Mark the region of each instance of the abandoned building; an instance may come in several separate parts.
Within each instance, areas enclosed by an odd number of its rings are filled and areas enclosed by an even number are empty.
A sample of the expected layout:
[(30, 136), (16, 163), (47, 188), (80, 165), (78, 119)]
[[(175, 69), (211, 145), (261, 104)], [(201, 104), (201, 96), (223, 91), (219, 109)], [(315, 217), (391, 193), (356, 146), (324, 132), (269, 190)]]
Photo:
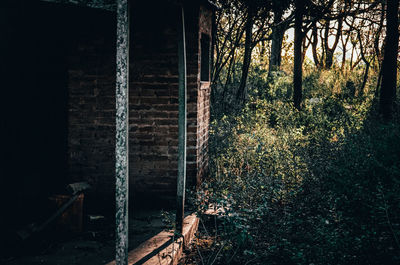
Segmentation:
[[(46, 210), (42, 206), (49, 196), (61, 191), (69, 183), (87, 181), (93, 187), (85, 196), (85, 206), (97, 211), (112, 211), (115, 204), (116, 114), (116, 82), (117, 26), (115, 1), (70, 1), (66, 0), (28, 1), (2, 1), (1, 11), (2, 23), (1, 61), (3, 77), (2, 88), (2, 127), (6, 135), (2, 147), (4, 165), (2, 169), (3, 193), (8, 202), (5, 206), (7, 229), (11, 230), (33, 221)], [(178, 33), (181, 1), (145, 1), (130, 1), (129, 95), (129, 196), (134, 198), (130, 206), (139, 202), (148, 206), (175, 203), (178, 168)], [(187, 120), (186, 179), (187, 186), (197, 186), (207, 174), (208, 159), (207, 154), (208, 132), (210, 113), (210, 66), (212, 62), (214, 6), (208, 0), (183, 1), (185, 11)]]

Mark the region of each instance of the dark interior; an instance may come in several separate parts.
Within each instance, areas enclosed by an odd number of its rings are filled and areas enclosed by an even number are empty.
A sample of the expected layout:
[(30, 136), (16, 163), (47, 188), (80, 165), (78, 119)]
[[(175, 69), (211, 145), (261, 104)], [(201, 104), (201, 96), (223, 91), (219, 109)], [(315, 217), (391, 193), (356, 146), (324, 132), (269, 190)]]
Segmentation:
[[(5, 36), (1, 42), (1, 60), (3, 77), (2, 86), (2, 105), (3, 139), (2, 149), (4, 166), (2, 166), (2, 192), (8, 200), (6, 205), (7, 213), (7, 223), (14, 226), (30, 221), (38, 215), (41, 208), (39, 203), (51, 193), (62, 187), (68, 182), (67, 175), (67, 101), (68, 97), (66, 55), (67, 44), (64, 37), (65, 27), (62, 16), (53, 12), (34, 12), (39, 7), (20, 2), (1, 8), (1, 16), (6, 23), (1, 23), (1, 31)], [(25, 218), (18, 218), (22, 212)]]
[(85, 33), (96, 27), (96, 20), (91, 18), (90, 9), (35, 1), (1, 1), (0, 6), (0, 31), (2, 35), (0, 45), (0, 65), (2, 81), (1, 90), (1, 127), (2, 131), (1, 156), (1, 224), (2, 239), (11, 238), (17, 229), (34, 222), (39, 222), (51, 214), (48, 197), (51, 195), (64, 192), (65, 186), (73, 180), (69, 174), (68, 161), (68, 56), (77, 46), (75, 40), (85, 38)]

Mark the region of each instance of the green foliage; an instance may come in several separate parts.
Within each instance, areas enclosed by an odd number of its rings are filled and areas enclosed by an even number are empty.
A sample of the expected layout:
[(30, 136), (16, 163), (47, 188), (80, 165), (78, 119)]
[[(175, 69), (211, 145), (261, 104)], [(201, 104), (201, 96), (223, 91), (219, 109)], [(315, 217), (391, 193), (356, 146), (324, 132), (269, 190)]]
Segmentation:
[(349, 79), (357, 89), (359, 82), (355, 73), (345, 78), (339, 78), (339, 74), (334, 71), (325, 72), (311, 71), (304, 77), (304, 109), (298, 112), (287, 98), (288, 91), (291, 86), (291, 78), (281, 73), (268, 79), (264, 71), (249, 77), (257, 89), (251, 89), (251, 98), (244, 109), (232, 115), (221, 115), (219, 119), (212, 122), (210, 136), (210, 160), (211, 178), (205, 183), (202, 198), (224, 210), (218, 238), (224, 245), (219, 262), (232, 264), (252, 260), (252, 264), (398, 264), (400, 260), (400, 119), (388, 124), (383, 124), (374, 116), (372, 91), (356, 98), (348, 95)]

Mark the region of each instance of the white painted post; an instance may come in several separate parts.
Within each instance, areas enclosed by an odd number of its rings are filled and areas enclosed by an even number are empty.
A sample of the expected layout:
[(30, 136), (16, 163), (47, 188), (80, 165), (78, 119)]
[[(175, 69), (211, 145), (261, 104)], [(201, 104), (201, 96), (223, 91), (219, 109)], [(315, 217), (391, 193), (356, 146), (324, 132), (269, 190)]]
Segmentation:
[(128, 170), (129, 166), (128, 153), (128, 129), (129, 121), (128, 117), (129, 111), (129, 99), (128, 95), (129, 89), (128, 81), (129, 65), (129, 17), (128, 0), (117, 0), (117, 40), (116, 47), (117, 51), (116, 58), (116, 148), (115, 152), (116, 156), (116, 265), (128, 265), (128, 215), (129, 177)]

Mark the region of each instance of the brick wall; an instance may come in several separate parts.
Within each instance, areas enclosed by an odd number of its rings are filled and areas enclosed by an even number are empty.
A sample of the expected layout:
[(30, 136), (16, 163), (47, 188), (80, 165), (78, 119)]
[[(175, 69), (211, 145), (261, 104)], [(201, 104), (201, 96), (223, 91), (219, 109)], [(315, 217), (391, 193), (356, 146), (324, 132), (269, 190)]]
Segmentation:
[[(45, 203), (49, 195), (62, 191), (67, 183), (86, 180), (93, 184), (93, 189), (84, 200), (101, 210), (114, 204), (115, 164), (115, 13), (100, 10), (35, 1), (24, 1), (24, 6), (13, 1), (13, 5), (3, 11), (4, 22), (2, 29), (5, 37), (2, 43), (2, 66), (5, 71), (2, 124), (5, 124), (4, 153), (2, 173), (5, 177), (3, 196), (8, 199), (9, 224), (17, 227), (23, 222), (30, 222), (42, 214), (37, 208)], [(153, 13), (137, 12), (132, 17), (133, 21), (143, 15), (137, 22), (132, 33), (130, 107), (130, 172), (132, 192), (153, 191), (166, 195), (175, 195), (177, 171), (178, 105), (177, 38), (178, 9), (166, 6), (159, 9), (149, 8)], [(199, 69), (199, 26), (202, 32), (208, 33), (207, 15), (199, 17), (198, 7), (190, 6), (186, 9), (188, 96), (187, 186), (197, 183), (206, 171), (209, 109), (209, 85), (200, 82)]]
[(113, 196), (115, 184), (115, 63), (115, 14), (110, 12), (83, 8), (71, 8), (69, 15), (74, 17), (75, 24), (70, 26), (71, 34), (69, 38), (69, 45), (67, 57), (68, 69), (68, 162), (70, 181), (88, 181), (93, 187), (92, 196), (96, 203), (90, 204), (102, 206), (101, 198), (108, 202), (113, 201)]
[[(129, 170), (131, 195), (144, 198), (149, 191), (152, 199), (155, 193), (162, 197), (174, 197), (176, 189), (178, 129), (178, 74), (177, 33), (179, 10), (176, 6), (167, 3), (156, 8), (150, 4), (143, 3), (132, 5), (131, 26), (130, 75), (130, 84), (129, 98), (130, 102), (129, 123), (130, 166)], [(75, 180), (87, 180), (93, 184), (98, 194), (106, 194), (109, 199), (114, 191), (115, 75), (115, 23), (113, 14), (97, 11), (92, 15), (86, 17), (85, 26), (78, 30), (68, 53), (69, 71), (69, 134), (68, 139), (70, 176)], [(206, 172), (207, 164), (207, 149), (209, 114), (209, 84), (200, 83), (199, 24), (202, 32), (209, 34), (211, 29), (210, 11), (202, 10), (200, 18), (198, 6), (187, 6), (186, 13), (187, 72), (188, 119), (187, 124), (187, 186), (195, 185)], [(146, 9), (152, 12), (142, 12)], [(102, 30), (96, 30), (96, 26)]]
[[(153, 9), (151, 14), (140, 12), (148, 6), (133, 8), (133, 14), (130, 87), (130, 100), (131, 104), (130, 113), (130, 174), (132, 186), (136, 193), (149, 190), (165, 195), (174, 195), (176, 188), (177, 165), (178, 123), (178, 78), (177, 29), (179, 21), (179, 9), (175, 6), (166, 3), (163, 7)], [(196, 183), (197, 169), (197, 135), (198, 123), (197, 118), (198, 98), (198, 7), (187, 7), (186, 14), (187, 72), (187, 108), (188, 112), (187, 129), (187, 185), (192, 185)]]
[[(201, 182), (201, 181), (208, 173), (208, 140), (209, 132), (210, 110), (210, 88), (211, 90), (210, 82), (200, 82), (200, 74), (198, 74), (198, 81), (197, 110), (197, 142), (196, 147), (197, 153), (197, 183)], [(201, 34), (207, 34), (210, 40), (210, 45), (212, 41), (212, 11), (201, 6), (199, 14), (199, 31), (200, 33), (198, 42), (200, 46)], [(200, 68), (200, 58), (201, 54), (199, 54), (198, 60), (199, 70)], [(210, 50), (212, 46), (210, 46)]]

